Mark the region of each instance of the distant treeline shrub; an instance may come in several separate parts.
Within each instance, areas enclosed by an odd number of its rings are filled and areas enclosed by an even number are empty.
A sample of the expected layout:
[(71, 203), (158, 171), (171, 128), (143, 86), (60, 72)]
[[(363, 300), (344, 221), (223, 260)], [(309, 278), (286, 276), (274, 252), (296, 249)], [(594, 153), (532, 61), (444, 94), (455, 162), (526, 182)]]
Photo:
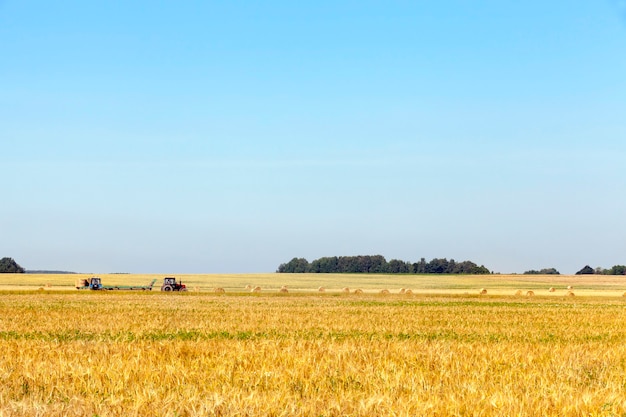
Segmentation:
[(537, 270), (533, 270), (525, 271), (524, 274), (529, 274), (548, 275), (552, 275), (552, 274), (556, 275), (560, 275), (560, 272), (554, 268), (545, 268), (538, 271)]
[(0, 273), (24, 273), (25, 271), (24, 269), (11, 258), (7, 257), (3, 257), (5, 258), (0, 259)]
[(576, 275), (588, 275), (592, 274), (601, 275), (626, 275), (626, 265), (615, 265), (609, 269), (605, 269), (601, 267), (598, 267), (594, 269), (587, 265), (577, 272), (576, 271)]
[(376, 273), (393, 274), (397, 273), (406, 274), (490, 274), (491, 272), (484, 266), (479, 266), (473, 262), (469, 261), (458, 262), (444, 258), (436, 258), (428, 262), (423, 258), (418, 262), (413, 263), (395, 259), (388, 261), (381, 255), (371, 256), (344, 256), (322, 257), (309, 263), (305, 258), (294, 258), (290, 261), (279, 266), (276, 272), (283, 273)]

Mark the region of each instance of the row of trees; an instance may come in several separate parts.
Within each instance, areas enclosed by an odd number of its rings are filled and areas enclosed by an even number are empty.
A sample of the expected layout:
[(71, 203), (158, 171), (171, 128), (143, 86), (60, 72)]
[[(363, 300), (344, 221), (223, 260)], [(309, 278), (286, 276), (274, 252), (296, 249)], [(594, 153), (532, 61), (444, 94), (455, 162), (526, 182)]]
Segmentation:
[(24, 269), (11, 258), (7, 257), (0, 259), (0, 273), (24, 273), (25, 271)]
[(626, 265), (615, 265), (609, 269), (605, 269), (601, 267), (593, 268), (587, 265), (577, 272), (576, 271), (576, 275), (588, 275), (592, 274), (601, 275), (626, 275)]
[(436, 258), (428, 262), (423, 258), (418, 262), (413, 263), (395, 259), (388, 261), (381, 255), (371, 256), (344, 256), (322, 257), (309, 263), (305, 258), (294, 258), (288, 262), (280, 265), (276, 271), (280, 273), (391, 273), (414, 274), (488, 274), (492, 273), (485, 267), (469, 261), (458, 262), (444, 258)]
[(547, 275), (560, 275), (560, 272), (554, 268), (543, 268), (545, 269), (537, 270), (533, 270), (525, 271), (524, 274), (528, 274)]

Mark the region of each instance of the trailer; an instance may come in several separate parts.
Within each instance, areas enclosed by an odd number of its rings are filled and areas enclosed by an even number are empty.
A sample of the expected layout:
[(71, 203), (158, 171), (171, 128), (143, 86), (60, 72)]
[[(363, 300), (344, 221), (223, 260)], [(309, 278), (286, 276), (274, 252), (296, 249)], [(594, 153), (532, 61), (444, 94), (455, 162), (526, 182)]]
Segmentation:
[(83, 289), (98, 290), (152, 290), (153, 286), (157, 280), (153, 279), (148, 285), (144, 286), (107, 286), (103, 285), (100, 277), (90, 277), (92, 278), (78, 280), (76, 284), (76, 289), (81, 290)]

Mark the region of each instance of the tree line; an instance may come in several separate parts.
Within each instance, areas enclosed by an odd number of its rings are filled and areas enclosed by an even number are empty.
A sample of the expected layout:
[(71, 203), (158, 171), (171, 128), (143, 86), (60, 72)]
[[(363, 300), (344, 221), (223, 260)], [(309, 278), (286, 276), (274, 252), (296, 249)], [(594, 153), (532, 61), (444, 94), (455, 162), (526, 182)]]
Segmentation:
[(554, 268), (543, 268), (545, 269), (537, 270), (533, 270), (525, 271), (524, 274), (537, 275), (560, 275), (560, 272)]
[(341, 256), (323, 257), (309, 262), (304, 258), (295, 257), (286, 263), (280, 264), (277, 270), (278, 273), (351, 273), (412, 274), (491, 274), (487, 268), (470, 261), (457, 262), (453, 259), (449, 260), (445, 258), (435, 258), (428, 262), (422, 257), (419, 262), (413, 263), (396, 259), (388, 261), (381, 255), (365, 256)]
[(587, 265), (577, 272), (576, 271), (576, 275), (588, 275), (592, 274), (601, 275), (626, 275), (626, 265), (615, 265), (609, 269), (605, 269), (601, 267), (593, 268)]
[(18, 264), (13, 259), (8, 257), (3, 257), (5, 258), (0, 259), (0, 273), (23, 273), (25, 272), (24, 268), (23, 268)]
[[(607, 269), (601, 267), (593, 268), (586, 264), (582, 269), (577, 272), (576, 271), (576, 275), (592, 275), (590, 274), (599, 275), (626, 275), (626, 265), (615, 265), (611, 268)], [(539, 270), (530, 270), (523, 273), (526, 274), (534, 274), (547, 275), (554, 274), (558, 275), (561, 273), (554, 268), (547, 268)]]

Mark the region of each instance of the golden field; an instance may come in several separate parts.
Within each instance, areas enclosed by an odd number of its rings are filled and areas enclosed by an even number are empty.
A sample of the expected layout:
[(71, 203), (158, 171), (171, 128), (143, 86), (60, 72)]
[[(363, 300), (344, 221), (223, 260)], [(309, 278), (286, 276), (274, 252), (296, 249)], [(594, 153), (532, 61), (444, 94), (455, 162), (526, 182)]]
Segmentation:
[[(342, 288), (361, 289), (366, 293), (377, 293), (384, 289), (397, 293), (402, 287), (418, 293), (441, 294), (476, 294), (482, 288), (487, 288), (489, 295), (513, 295), (518, 290), (525, 292), (532, 289), (537, 295), (550, 295), (557, 296), (565, 294), (567, 286), (573, 286), (576, 295), (622, 296), (626, 291), (626, 276), (563, 275), (424, 275), (342, 274), (292, 274), (260, 273), (258, 274), (5, 274), (0, 274), (0, 290), (73, 290), (77, 280), (94, 276), (101, 276), (103, 285), (147, 285), (153, 279), (158, 279), (154, 288), (158, 290), (164, 276), (175, 276), (187, 285), (190, 291), (201, 292), (212, 292), (215, 287), (224, 288), (227, 293), (245, 292), (247, 286), (260, 286), (264, 293), (277, 291), (286, 284), (291, 292), (304, 293), (317, 292), (319, 287), (323, 287), (329, 292), (341, 292)], [(556, 288), (554, 293), (547, 292), (550, 287)]]
[[(575, 277), (496, 277), (332, 276), (234, 275), (180, 276), (195, 292), (167, 294), (156, 291), (71, 291), (76, 276), (27, 276), (0, 276), (0, 416), (369, 416), (626, 416), (626, 301), (623, 277), (601, 277), (604, 281)], [(142, 284), (149, 282), (152, 276), (102, 275), (104, 285)], [(340, 293), (344, 286), (364, 289), (364, 294)], [(244, 290), (246, 284), (264, 287), (259, 295)], [(535, 297), (511, 295), (519, 289), (535, 291)], [(566, 296), (566, 285), (573, 285), (576, 296)], [(411, 288), (414, 294), (398, 294), (398, 288)], [(212, 293), (213, 286), (227, 289), (225, 294)], [(389, 288), (391, 295), (378, 294), (381, 288)], [(277, 292), (282, 285), (287, 285), (290, 293)], [(479, 288), (488, 288), (488, 295), (478, 295)], [(329, 289), (322, 294), (316, 291), (321, 284)]]

